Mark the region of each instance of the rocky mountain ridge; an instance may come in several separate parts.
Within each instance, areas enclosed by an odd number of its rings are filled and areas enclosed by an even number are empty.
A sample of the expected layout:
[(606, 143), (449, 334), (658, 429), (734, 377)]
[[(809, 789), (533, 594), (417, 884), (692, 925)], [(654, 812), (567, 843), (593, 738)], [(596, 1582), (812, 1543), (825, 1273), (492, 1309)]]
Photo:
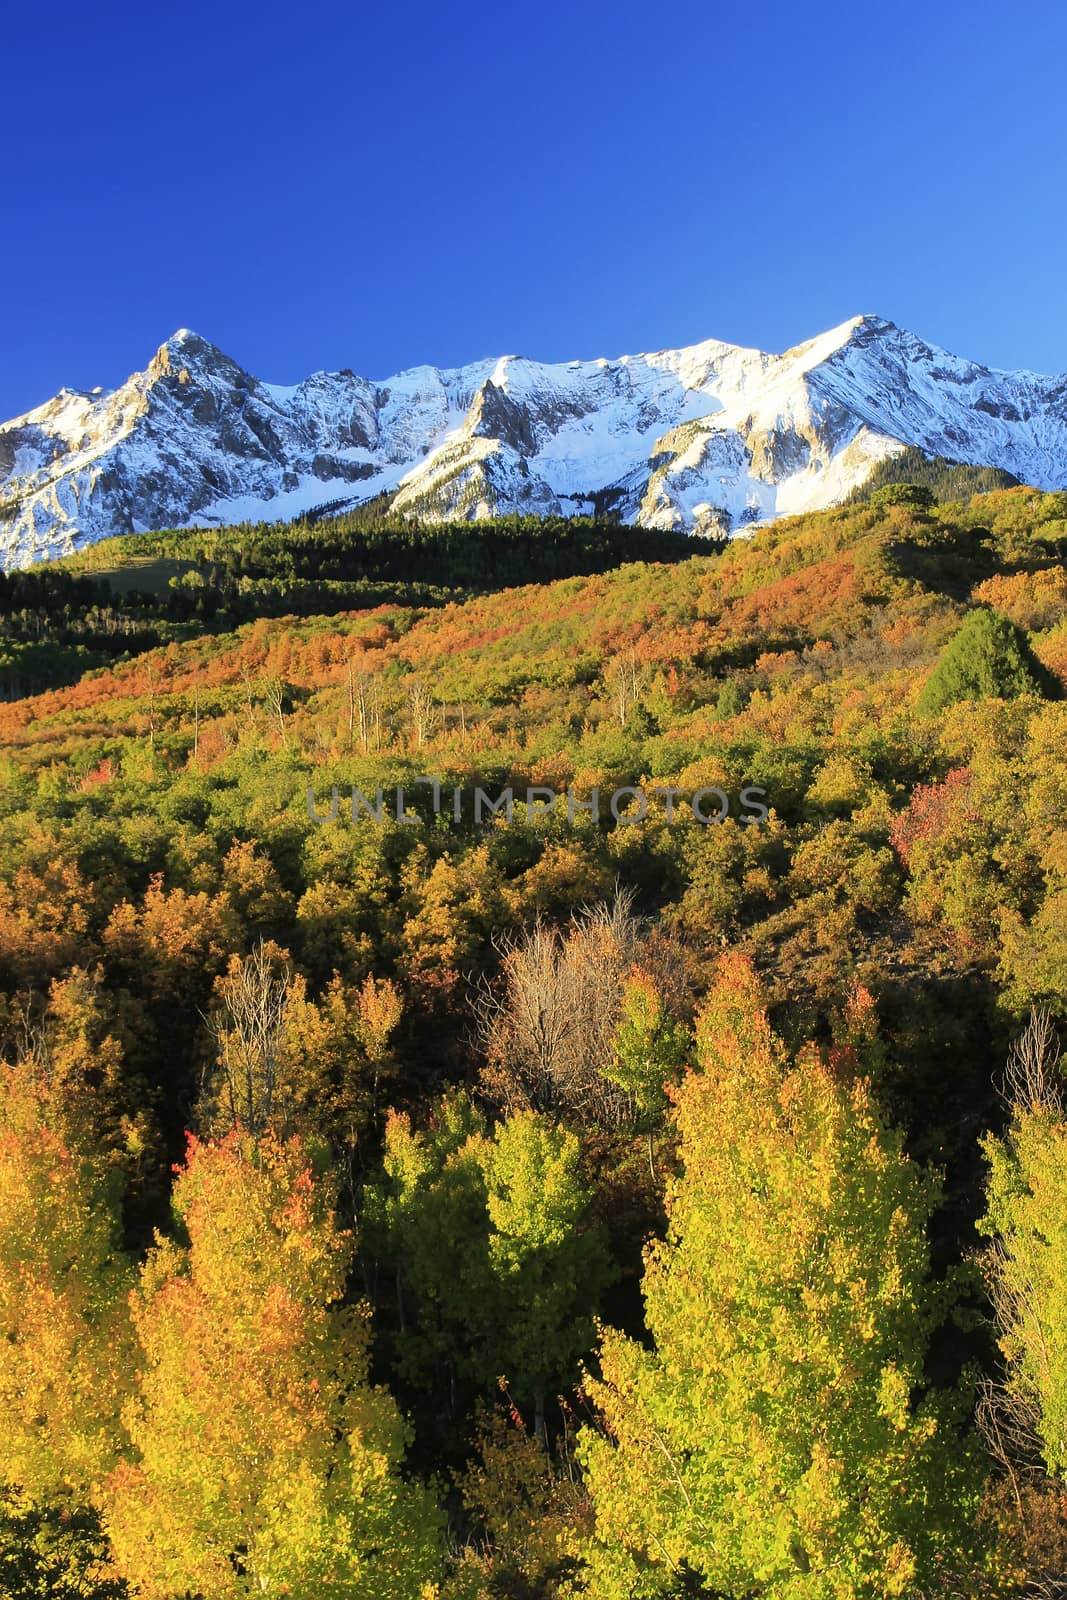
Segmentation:
[(146, 368), (112, 392), (63, 390), (46, 404), (0, 427), (0, 557), (8, 569), (56, 557), (111, 534), (249, 519), (284, 520), (318, 506), (391, 494), (397, 509), (426, 519), (479, 518), (508, 512), (567, 513), (612, 509), (625, 520), (656, 527), (737, 532), (758, 521), (837, 503), (864, 481), (880, 461), (908, 446), (976, 465), (994, 465), (1042, 488), (1067, 487), (1067, 377), (996, 371), (954, 356), (879, 318), (862, 315), (779, 356), (712, 341), (674, 351), (550, 365), (511, 355), (449, 370), (421, 366), (377, 382), (342, 369), (286, 388), (260, 381), (199, 335), (182, 329), (160, 347)]

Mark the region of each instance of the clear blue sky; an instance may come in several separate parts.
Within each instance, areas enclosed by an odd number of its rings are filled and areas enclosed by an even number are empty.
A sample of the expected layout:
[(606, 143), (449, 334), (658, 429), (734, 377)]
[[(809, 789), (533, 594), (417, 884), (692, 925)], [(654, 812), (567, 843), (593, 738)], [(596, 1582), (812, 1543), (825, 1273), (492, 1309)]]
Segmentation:
[(117, 384), (179, 326), (194, 327), (263, 378), (290, 383), (318, 368), (348, 366), (375, 378), (422, 361), (448, 365), (507, 351), (552, 360), (669, 347), (712, 336), (778, 350), (861, 311), (877, 312), (954, 350), (992, 364), (1067, 369), (1067, 141), (1063, 116), (1067, 13), (1060, 5), (859, 1), (824, 5), (560, 0), (387, 4), (205, 0), (127, 5), (54, 2), (11, 6), (3, 30), (3, 181), (0, 190), (0, 418), (40, 402), (62, 385)]

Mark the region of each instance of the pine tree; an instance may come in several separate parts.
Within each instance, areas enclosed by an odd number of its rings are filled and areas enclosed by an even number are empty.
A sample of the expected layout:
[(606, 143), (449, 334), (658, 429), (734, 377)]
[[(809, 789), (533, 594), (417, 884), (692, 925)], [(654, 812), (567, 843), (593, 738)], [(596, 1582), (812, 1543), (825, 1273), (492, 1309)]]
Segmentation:
[(313, 1595), (358, 1600), (410, 1600), (430, 1592), (437, 1561), (437, 1520), (427, 1497), (398, 1476), (407, 1433), (390, 1396), (367, 1381), (367, 1329), (362, 1311), (341, 1304), (353, 1242), (333, 1221), (333, 1185), (318, 1174), (301, 1141), (234, 1133), (218, 1144), (191, 1142), (187, 1165), (176, 1182), (174, 1204), (188, 1244), (159, 1240), (144, 1268), (134, 1315), (143, 1354), (139, 1390), (124, 1417), (135, 1456), (112, 1474), (106, 1496), (106, 1521), (119, 1568), (145, 1600), (192, 1592), (207, 1600), (245, 1596)]
[(717, 1592), (779, 1600), (841, 1600), (931, 1593), (960, 1573), (978, 1482), (942, 1398), (921, 1393), (927, 1339), (940, 1307), (929, 1277), (925, 1228), (937, 1199), (937, 1187), (915, 1169), (843, 1056), (833, 1068), (813, 1051), (790, 1063), (769, 1027), (751, 968), (741, 957), (728, 957), (698, 1024), (699, 1070), (687, 1076), (674, 1106), (684, 1171), (668, 1190), (669, 1236), (648, 1251), (644, 1289), (652, 1350), (612, 1331), (602, 1340), (600, 1380), (589, 1384), (603, 1417), (603, 1432), (586, 1432), (581, 1448), (596, 1508), (597, 1536), (590, 1548), (590, 1592), (600, 1600), (682, 1593), (689, 1573)]
[(930, 715), (958, 702), (988, 698), (1012, 699), (1026, 694), (1056, 696), (1056, 686), (1050, 675), (1034, 655), (1025, 634), (1007, 619), (984, 607), (971, 611), (944, 651), (924, 687), (918, 703), (919, 712)]

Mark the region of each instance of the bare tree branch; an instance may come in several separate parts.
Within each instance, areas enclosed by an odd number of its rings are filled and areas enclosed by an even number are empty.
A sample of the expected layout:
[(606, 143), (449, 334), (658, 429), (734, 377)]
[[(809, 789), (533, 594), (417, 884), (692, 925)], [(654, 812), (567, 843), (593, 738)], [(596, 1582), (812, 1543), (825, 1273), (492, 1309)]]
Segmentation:
[(280, 1067), (284, 1053), (286, 1017), (292, 976), (287, 964), (275, 965), (262, 940), (226, 985), (222, 1007), (206, 1020), (216, 1049), (214, 1062), (201, 1077), (201, 1117), (210, 1128), (227, 1130), (240, 1127), (257, 1135), (273, 1125), (284, 1110)]

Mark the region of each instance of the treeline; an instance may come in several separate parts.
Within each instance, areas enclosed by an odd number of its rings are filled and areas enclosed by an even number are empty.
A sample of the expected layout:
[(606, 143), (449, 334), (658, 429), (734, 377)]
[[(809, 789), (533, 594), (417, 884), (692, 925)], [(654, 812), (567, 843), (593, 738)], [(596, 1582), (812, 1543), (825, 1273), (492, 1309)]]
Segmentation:
[(219, 530), (192, 529), (187, 531), (130, 536), (102, 542), (66, 565), (98, 570), (134, 556), (193, 562), (211, 576), (209, 585), (225, 595), (241, 592), (242, 582), (355, 583), (362, 581), (420, 582), (460, 589), (490, 589), (595, 572), (633, 560), (679, 560), (693, 549), (687, 535), (581, 518), (510, 516), (477, 522), (422, 524), (388, 513), (369, 524), (363, 515), (353, 512), (312, 520), (298, 519), (290, 523), (239, 524)]
[(936, 501), (968, 501), (973, 495), (1020, 486), (1020, 479), (999, 468), (970, 465), (939, 456), (929, 456), (917, 447), (907, 447), (900, 453), (879, 462), (866, 482), (851, 492), (849, 503), (863, 503), (888, 485), (913, 484), (929, 490)]
[(117, 537), (51, 566), (0, 575), (0, 693), (11, 699), (72, 681), (82, 671), (136, 655), (168, 641), (231, 628), (258, 617), (326, 615), (389, 604), (430, 606), (522, 584), (602, 572), (632, 560), (679, 562), (693, 553), (694, 543), (684, 535), (580, 519), (511, 517), (489, 522), (423, 526), (383, 514), (371, 523), (362, 510), (286, 524), (240, 524), (220, 530), (197, 530)]

